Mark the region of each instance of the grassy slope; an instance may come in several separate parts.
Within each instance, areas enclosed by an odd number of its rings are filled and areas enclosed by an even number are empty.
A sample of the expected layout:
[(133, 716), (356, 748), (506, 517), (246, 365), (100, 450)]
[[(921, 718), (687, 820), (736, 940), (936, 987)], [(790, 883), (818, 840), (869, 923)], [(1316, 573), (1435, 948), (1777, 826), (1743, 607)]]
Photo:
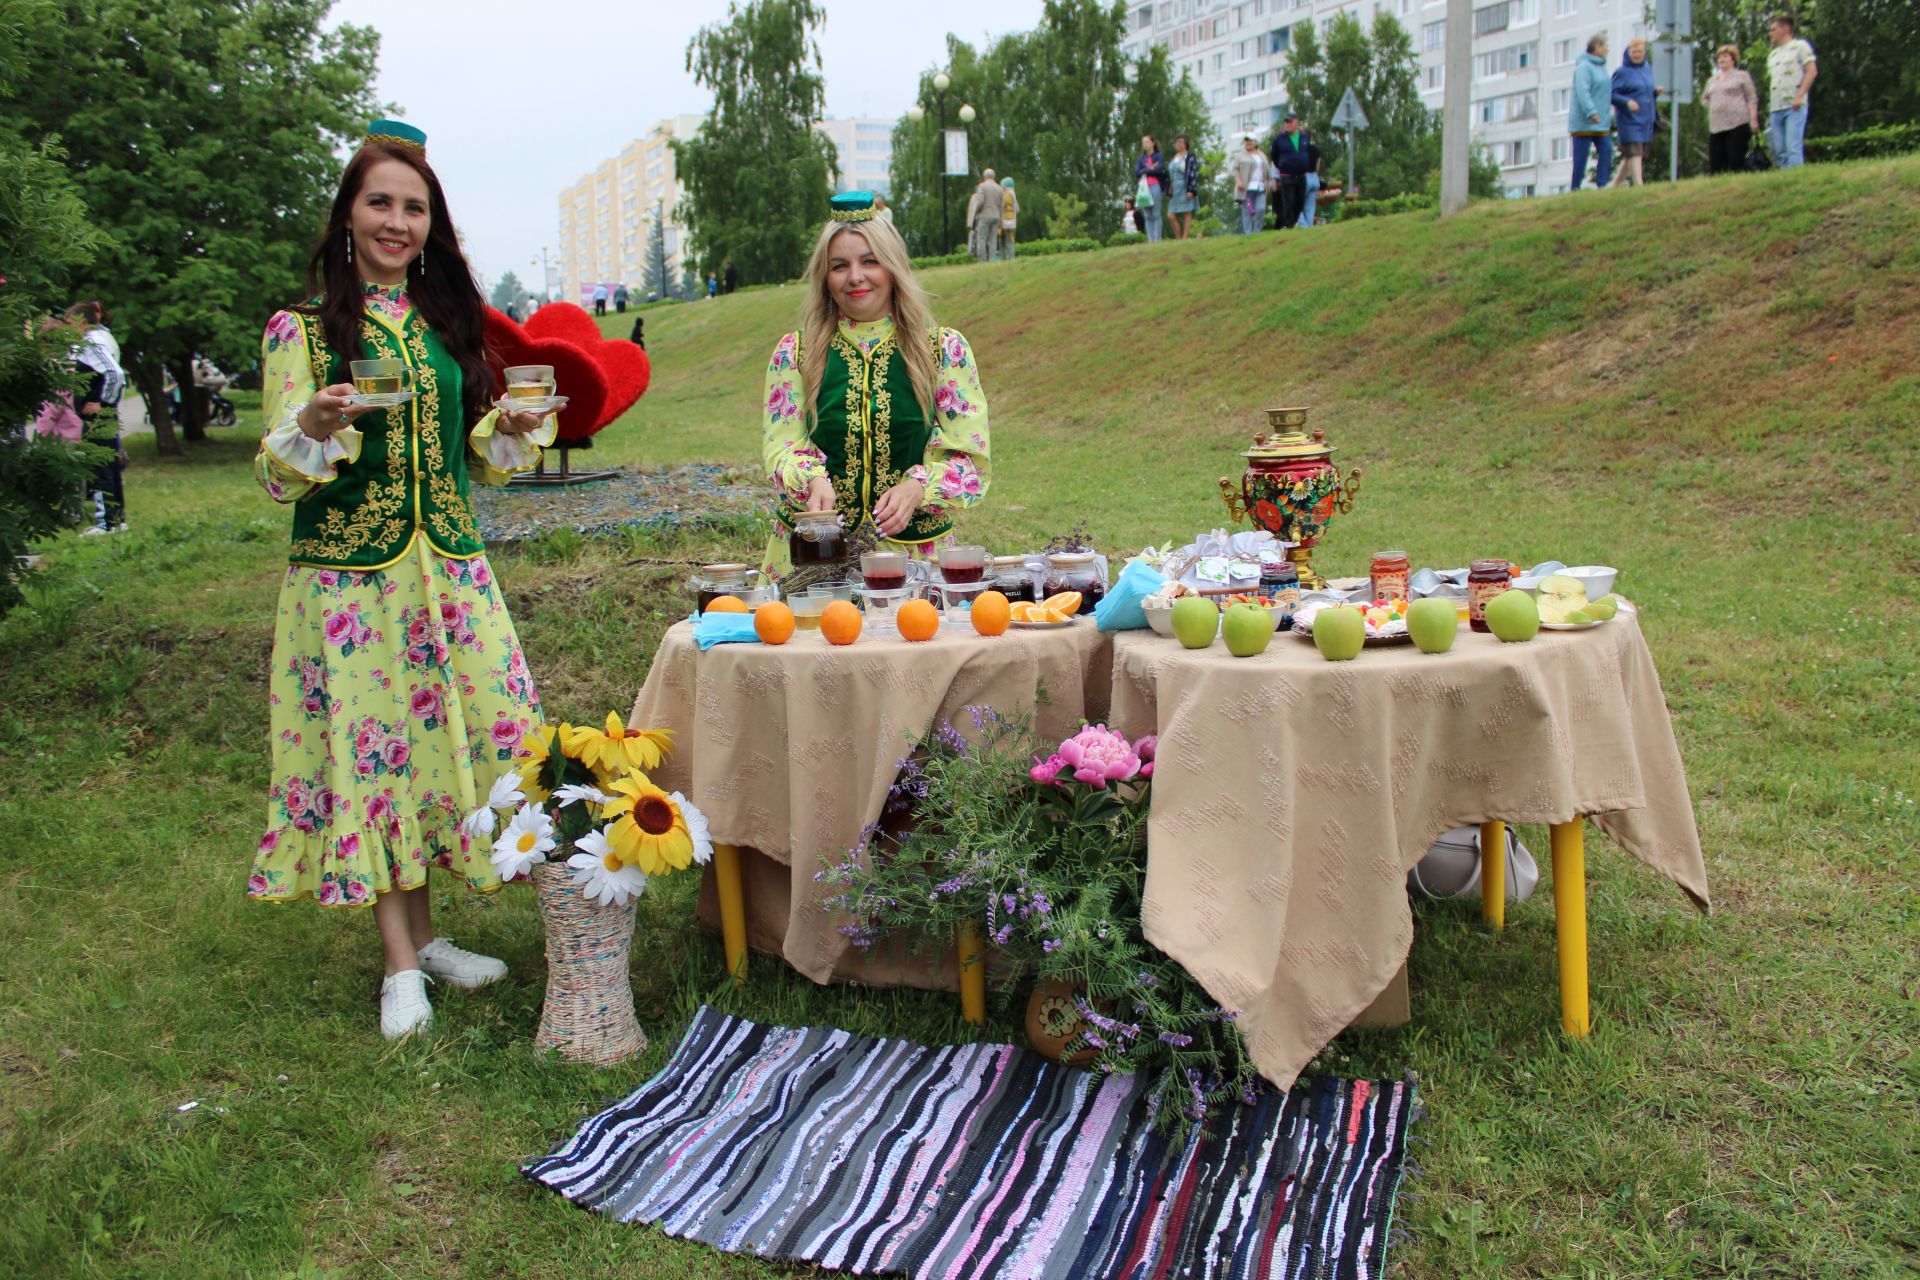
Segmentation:
[[(1306, 236), (1239, 238), (927, 272), (943, 318), (972, 338), (993, 404), (997, 480), (971, 530), (995, 545), (1027, 545), (1084, 517), (1115, 551), (1221, 523), (1215, 487), (1269, 403), (1303, 400), (1366, 479), (1359, 508), (1335, 527), (1323, 567), (1348, 573), (1389, 542), (1432, 564), (1487, 554), (1615, 563), (1645, 615), (1686, 755), (1718, 910), (1710, 920), (1598, 838), (1590, 858), (1596, 1028), (1578, 1045), (1556, 1029), (1551, 906), (1544, 891), (1489, 938), (1469, 907), (1425, 906), (1413, 960), (1416, 1019), (1402, 1031), (1343, 1036), (1322, 1065), (1345, 1073), (1420, 1071), (1431, 1108), (1401, 1275), (1893, 1275), (1916, 1255), (1916, 783), (1916, 556), (1920, 161), (1909, 160), (1478, 209), (1445, 225), (1418, 217), (1371, 220)], [(527, 896), (436, 897), (445, 929), (513, 961), (517, 979), (491, 993), (440, 993), (441, 1029), (431, 1043), (387, 1049), (373, 1033), (377, 950), (365, 919), (240, 901), (266, 771), (264, 669), (285, 518), (251, 489), (247, 443), (228, 437), (182, 462), (135, 445), (131, 536), (55, 545), (39, 606), (0, 627), (0, 935), (0, 1140), (0, 1273), (542, 1275), (615, 1262), (632, 1275), (778, 1275), (773, 1268), (590, 1219), (520, 1185), (511, 1166), (655, 1067), (696, 1003), (932, 1039), (960, 1035), (949, 1000), (908, 993), (816, 989), (762, 960), (744, 991), (717, 988), (717, 946), (687, 924), (687, 883), (647, 898), (634, 981), (655, 1049), (640, 1066), (604, 1072), (542, 1064), (527, 1052), (540, 996), (539, 924)], [(543, 693), (558, 713), (627, 704), (677, 597), (678, 563), (752, 544), (739, 529), (664, 541), (550, 541), (496, 557)], [(752, 461), (760, 363), (798, 304), (791, 288), (648, 312), (656, 384), (597, 459)], [(229, 1110), (170, 1119), (192, 1097)]]

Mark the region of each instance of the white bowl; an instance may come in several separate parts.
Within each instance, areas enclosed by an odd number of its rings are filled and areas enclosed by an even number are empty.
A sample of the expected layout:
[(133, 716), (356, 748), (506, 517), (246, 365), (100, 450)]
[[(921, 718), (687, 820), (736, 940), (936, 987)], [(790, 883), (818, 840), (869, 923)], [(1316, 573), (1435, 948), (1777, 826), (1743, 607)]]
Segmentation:
[(1143, 603), (1143, 610), (1149, 626), (1154, 633), (1167, 638), (1174, 638), (1172, 623), (1172, 606), (1155, 606)]
[(1561, 569), (1560, 574), (1580, 580), (1590, 601), (1597, 600), (1609, 594), (1613, 589), (1618, 573), (1616, 568), (1605, 566), (1588, 565)]

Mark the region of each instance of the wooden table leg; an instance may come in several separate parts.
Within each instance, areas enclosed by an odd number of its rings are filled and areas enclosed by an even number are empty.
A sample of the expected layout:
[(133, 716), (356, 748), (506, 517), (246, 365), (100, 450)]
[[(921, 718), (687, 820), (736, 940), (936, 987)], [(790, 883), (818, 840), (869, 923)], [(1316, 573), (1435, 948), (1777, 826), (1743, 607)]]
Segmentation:
[(1479, 831), (1482, 905), (1484, 922), (1495, 931), (1504, 929), (1506, 873), (1505, 861), (1506, 843), (1506, 825), (1503, 821), (1495, 820), (1481, 823)]
[(963, 924), (956, 929), (956, 942), (959, 964), (959, 979), (963, 1020), (975, 1024), (984, 1024), (986, 1008), (986, 982), (985, 941), (977, 924)]
[(1550, 831), (1553, 864), (1557, 946), (1563, 1029), (1570, 1035), (1584, 1038), (1589, 1032), (1588, 956), (1584, 854), (1583, 818), (1576, 816), (1571, 822), (1552, 824)]
[(739, 980), (745, 980), (747, 950), (741, 860), (740, 852), (737, 846), (715, 842), (713, 860), (727, 974)]

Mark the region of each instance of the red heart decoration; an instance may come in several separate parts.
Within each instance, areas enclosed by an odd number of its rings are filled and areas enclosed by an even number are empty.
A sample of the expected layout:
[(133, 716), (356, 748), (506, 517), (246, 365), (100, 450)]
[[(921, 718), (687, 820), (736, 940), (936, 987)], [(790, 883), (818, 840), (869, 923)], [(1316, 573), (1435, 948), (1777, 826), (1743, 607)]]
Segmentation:
[(497, 372), (510, 365), (529, 363), (553, 364), (558, 392), (569, 397), (569, 404), (559, 412), (558, 440), (563, 443), (582, 443), (618, 417), (643, 394), (650, 380), (650, 364), (644, 351), (629, 341), (602, 338), (593, 318), (582, 308), (566, 302), (544, 305), (523, 327), (489, 306), (486, 312), (486, 338), (489, 362)]

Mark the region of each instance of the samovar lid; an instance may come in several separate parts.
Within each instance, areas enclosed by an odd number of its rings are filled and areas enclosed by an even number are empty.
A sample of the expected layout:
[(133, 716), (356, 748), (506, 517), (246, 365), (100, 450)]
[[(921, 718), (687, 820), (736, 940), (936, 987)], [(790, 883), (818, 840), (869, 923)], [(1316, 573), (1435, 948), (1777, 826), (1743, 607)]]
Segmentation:
[(1327, 458), (1335, 449), (1326, 443), (1323, 430), (1317, 428), (1310, 434), (1303, 432), (1288, 432), (1271, 435), (1263, 433), (1254, 436), (1254, 446), (1241, 455), (1250, 461)]

